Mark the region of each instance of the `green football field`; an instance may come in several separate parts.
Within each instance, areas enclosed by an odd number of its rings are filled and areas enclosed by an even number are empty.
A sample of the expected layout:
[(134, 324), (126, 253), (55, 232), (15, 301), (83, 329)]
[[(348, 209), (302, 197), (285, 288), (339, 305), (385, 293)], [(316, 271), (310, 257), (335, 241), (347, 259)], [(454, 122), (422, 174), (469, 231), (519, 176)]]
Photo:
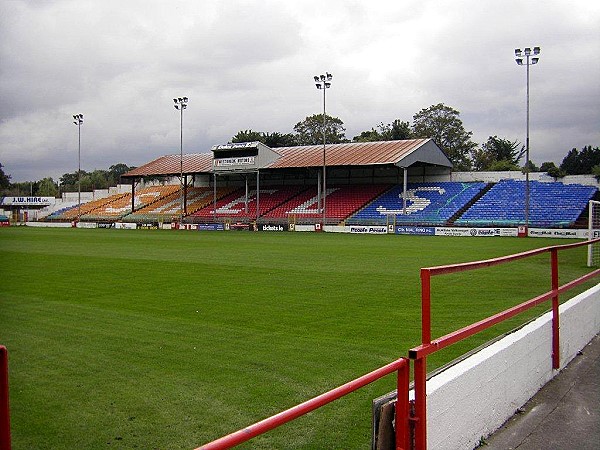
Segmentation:
[[(12, 228), (0, 229), (0, 343), (9, 350), (11, 416), (13, 449), (190, 449), (294, 405), (395, 360), (420, 343), (420, 267), (489, 258), (571, 241), (543, 239), (493, 238), (461, 238), (300, 233), (198, 232)], [(476, 272), (437, 277), (432, 280), (433, 334), (434, 338), (550, 290), (549, 254), (534, 258)], [(371, 442), (371, 400), (394, 389), (393, 374), (288, 425), (251, 440), (241, 448), (368, 448)], [(430, 370), (549, 309), (543, 306), (430, 357), (428, 366)], [(585, 273), (585, 247), (560, 253), (561, 284)]]

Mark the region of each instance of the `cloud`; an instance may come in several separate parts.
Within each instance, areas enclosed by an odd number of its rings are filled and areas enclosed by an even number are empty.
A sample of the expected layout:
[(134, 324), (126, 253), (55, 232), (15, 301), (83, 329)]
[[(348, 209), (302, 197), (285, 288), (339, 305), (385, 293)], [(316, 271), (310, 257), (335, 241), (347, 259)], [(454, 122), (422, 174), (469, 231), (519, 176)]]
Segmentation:
[(295, 123), (322, 110), (322, 92), (316, 90), (311, 76), (328, 71), (334, 74), (332, 89), (327, 91), (327, 112), (344, 120), (348, 137), (397, 118), (410, 122), (418, 110), (442, 102), (460, 111), (465, 128), (473, 131), (475, 141), (482, 142), (492, 135), (525, 141), (525, 70), (514, 63), (514, 47), (541, 45), (540, 63), (531, 69), (531, 139), (533, 161), (553, 160), (559, 162), (570, 148), (599, 144), (600, 64), (600, 7), (590, 1), (569, 3), (557, 0), (545, 2), (543, 9), (534, 1), (385, 1), (299, 0), (286, 2), (249, 0), (175, 1), (57, 0), (52, 2), (8, 0), (0, 4), (0, 160), (15, 182), (71, 173), (77, 165), (77, 129), (71, 122), (72, 114), (83, 113), (86, 119), (82, 129), (82, 169), (106, 168), (118, 161), (137, 166), (162, 155), (179, 152), (179, 113), (173, 108), (172, 97), (187, 95), (191, 100), (184, 114), (184, 152), (204, 152), (214, 144), (227, 142), (239, 129), (290, 132)]

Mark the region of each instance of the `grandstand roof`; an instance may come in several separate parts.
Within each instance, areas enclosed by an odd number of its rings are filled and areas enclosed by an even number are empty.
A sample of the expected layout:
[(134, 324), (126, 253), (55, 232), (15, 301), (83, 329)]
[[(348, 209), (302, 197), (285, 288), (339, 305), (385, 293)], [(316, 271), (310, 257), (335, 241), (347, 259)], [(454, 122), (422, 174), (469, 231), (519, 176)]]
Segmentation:
[[(355, 143), (331, 144), (326, 145), (326, 166), (363, 166), (393, 164), (402, 167), (408, 167), (416, 163), (431, 164), (451, 168), (452, 164), (439, 147), (430, 139), (404, 140)], [(273, 169), (319, 167), (323, 165), (323, 145), (312, 145), (310, 146), (284, 147), (271, 149), (281, 156), (264, 168)], [(166, 155), (130, 171), (122, 176), (127, 177), (139, 177), (157, 175), (174, 175), (180, 173), (180, 155)], [(183, 154), (183, 172), (187, 174), (194, 173), (212, 173), (213, 154), (208, 153)]]
[[(415, 139), (409, 140), (332, 144), (326, 145), (326, 166), (363, 166), (385, 164), (395, 164), (403, 167), (407, 167), (417, 162), (453, 167), (451, 163), (435, 143), (430, 139)], [(312, 145), (297, 147), (285, 147), (273, 149), (283, 156), (270, 165), (269, 168), (283, 168), (316, 167), (323, 165), (323, 145)]]
[[(181, 156), (177, 154), (175, 155), (165, 155), (124, 174), (123, 177), (138, 177), (158, 175), (175, 175), (181, 173)], [(210, 172), (212, 168), (212, 153), (193, 153), (193, 154), (183, 154), (183, 172), (187, 174), (194, 173), (203, 173)]]

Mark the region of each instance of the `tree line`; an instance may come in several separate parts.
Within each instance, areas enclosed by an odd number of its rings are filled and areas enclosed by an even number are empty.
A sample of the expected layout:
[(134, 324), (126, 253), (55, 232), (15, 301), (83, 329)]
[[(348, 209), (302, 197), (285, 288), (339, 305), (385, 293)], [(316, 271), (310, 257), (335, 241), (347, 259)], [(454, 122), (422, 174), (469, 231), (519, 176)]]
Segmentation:
[[(79, 188), (79, 176), (77, 171), (63, 174), (57, 182), (51, 177), (46, 177), (37, 181), (31, 181), (11, 183), (10, 180), (11, 176), (4, 173), (3, 166), (0, 162), (0, 192), (5, 196), (28, 196), (55, 197), (65, 192), (77, 192)], [(128, 171), (136, 168), (123, 163), (119, 163), (110, 166), (107, 170), (96, 170), (89, 172), (81, 170), (80, 174), (81, 178), (81, 191), (88, 192), (97, 189), (107, 189), (120, 183), (122, 175)]]
[[(327, 143), (368, 142), (428, 138), (432, 138), (448, 157), (457, 171), (493, 171), (524, 170), (545, 172), (557, 179), (567, 175), (594, 174), (600, 182), (600, 148), (589, 145), (580, 150), (574, 148), (568, 152), (558, 168), (553, 162), (543, 162), (539, 167), (531, 161), (525, 161), (525, 148), (519, 141), (504, 137), (490, 136), (481, 146), (472, 140), (472, 132), (465, 129), (458, 110), (441, 103), (423, 109), (413, 115), (412, 123), (398, 119), (386, 124), (382, 122), (368, 130), (363, 131), (351, 139), (347, 138), (344, 123), (340, 118), (321, 114), (314, 114), (297, 123), (293, 128), (293, 133), (255, 131), (250, 129), (238, 131), (231, 139), (231, 143), (260, 141), (271, 148), (323, 144), (323, 134)], [(0, 191), (4, 195), (26, 195), (53, 196), (65, 192), (78, 191), (78, 172), (65, 173), (58, 182), (49, 177), (35, 182), (10, 183), (10, 175), (5, 174), (0, 163)], [(81, 190), (86, 191), (94, 189), (105, 189), (118, 183), (122, 174), (134, 168), (119, 162), (105, 170), (81, 171)]]
[(566, 155), (559, 168), (552, 162), (543, 162), (539, 167), (531, 161), (524, 162), (526, 148), (517, 140), (495, 136), (489, 136), (486, 142), (480, 145), (472, 141), (472, 132), (466, 130), (461, 120), (459, 111), (441, 103), (422, 109), (414, 115), (412, 123), (398, 119), (386, 124), (382, 122), (368, 130), (363, 131), (351, 139), (346, 138), (344, 123), (340, 118), (327, 115), (317, 114), (307, 117), (294, 126), (294, 133), (264, 132), (249, 130), (242, 130), (232, 137), (231, 143), (259, 141), (273, 148), (287, 146), (316, 145), (323, 144), (323, 134), (327, 143), (367, 142), (426, 138), (432, 138), (448, 157), (457, 171), (493, 171), (524, 170), (546, 172), (557, 179), (566, 175), (587, 174), (596, 174), (600, 180), (600, 151), (599, 147), (586, 146), (580, 151), (574, 148)]

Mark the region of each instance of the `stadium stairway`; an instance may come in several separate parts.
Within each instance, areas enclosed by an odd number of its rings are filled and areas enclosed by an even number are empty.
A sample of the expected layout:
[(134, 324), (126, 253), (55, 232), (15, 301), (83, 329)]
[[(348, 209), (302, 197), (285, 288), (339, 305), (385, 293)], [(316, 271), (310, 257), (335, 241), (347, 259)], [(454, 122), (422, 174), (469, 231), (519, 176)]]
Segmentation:
[[(572, 226), (573, 228), (584, 229), (588, 227), (589, 221), (589, 203), (577, 219)], [(596, 191), (594, 196), (590, 199), (596, 201), (600, 201), (600, 191)]]
[(392, 220), (397, 224), (414, 225), (441, 226), (446, 224), (451, 217), (480, 191), (486, 187), (486, 183), (480, 182), (418, 182), (420, 183), (408, 183), (406, 216), (403, 210), (403, 185), (396, 185), (351, 217), (347, 222), (356, 224), (377, 223), (383, 225)]
[[(228, 192), (228, 195), (220, 197), (216, 205), (216, 215), (219, 220), (229, 220), (246, 223), (256, 218), (256, 209), (257, 205), (256, 198), (256, 189), (249, 190), (248, 207), (247, 213), (241, 208), (244, 203), (245, 189), (241, 188)], [(267, 186), (260, 189), (260, 217), (268, 216), (273, 210), (299, 196), (308, 189), (303, 186)], [(212, 202), (189, 216), (190, 219), (196, 222), (213, 218), (215, 214)]]
[(495, 183), (488, 183), (485, 187), (468, 202), (455, 213), (448, 221), (448, 225), (450, 226), (454, 225), (455, 221), (460, 218), (463, 214), (465, 212), (478, 201), (493, 187)]

